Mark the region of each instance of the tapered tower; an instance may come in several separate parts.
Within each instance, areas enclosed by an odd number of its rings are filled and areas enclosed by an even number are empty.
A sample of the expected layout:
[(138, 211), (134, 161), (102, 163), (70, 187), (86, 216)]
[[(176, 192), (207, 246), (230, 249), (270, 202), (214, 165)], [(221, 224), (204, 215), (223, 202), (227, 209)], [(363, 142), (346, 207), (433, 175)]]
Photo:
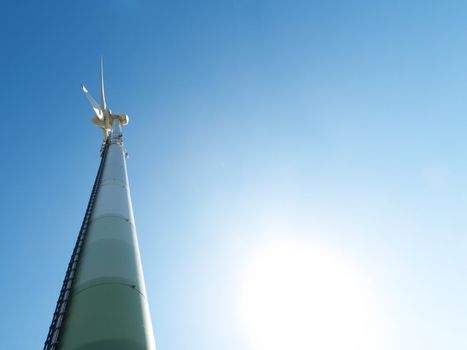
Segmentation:
[(82, 87), (96, 114), (92, 119), (93, 123), (102, 128), (104, 137), (101, 152), (101, 160), (84, 219), (71, 257), (44, 348), (46, 350), (155, 350), (155, 344), (140, 256), (128, 180), (126, 162), (126, 153), (123, 143), (122, 127), (128, 123), (128, 115), (113, 114), (106, 104), (104, 90), (103, 68), (101, 60), (101, 98), (100, 105), (93, 99), (84, 86)]

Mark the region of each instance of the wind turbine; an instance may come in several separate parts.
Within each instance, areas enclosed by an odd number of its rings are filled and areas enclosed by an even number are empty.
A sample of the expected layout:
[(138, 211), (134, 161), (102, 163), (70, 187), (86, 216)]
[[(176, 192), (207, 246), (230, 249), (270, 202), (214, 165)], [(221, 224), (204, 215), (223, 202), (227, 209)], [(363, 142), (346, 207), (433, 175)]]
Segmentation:
[(156, 350), (136, 230), (127, 171), (126, 152), (123, 140), (122, 125), (128, 124), (128, 115), (112, 114), (106, 103), (104, 91), (103, 64), (101, 59), (101, 93), (100, 106), (83, 85), (82, 88), (92, 106), (95, 113), (91, 121), (104, 130), (104, 140), (100, 154), (101, 160), (83, 221), (65, 276), (43, 350)]

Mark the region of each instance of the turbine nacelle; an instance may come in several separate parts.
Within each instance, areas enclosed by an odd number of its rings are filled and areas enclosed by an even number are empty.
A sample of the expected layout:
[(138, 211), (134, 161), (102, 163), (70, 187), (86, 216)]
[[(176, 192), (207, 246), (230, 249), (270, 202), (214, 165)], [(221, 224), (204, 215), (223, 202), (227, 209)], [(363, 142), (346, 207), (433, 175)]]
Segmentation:
[(105, 98), (104, 88), (103, 65), (103, 59), (101, 58), (100, 76), (101, 90), (101, 101), (100, 106), (96, 101), (90, 94), (84, 85), (82, 83), (82, 89), (91, 105), (95, 113), (91, 120), (96, 125), (103, 129), (103, 141), (105, 142), (110, 131), (112, 127), (113, 120), (118, 119), (122, 126), (128, 124), (129, 119), (128, 115), (120, 114), (112, 114), (111, 110), (107, 106)]

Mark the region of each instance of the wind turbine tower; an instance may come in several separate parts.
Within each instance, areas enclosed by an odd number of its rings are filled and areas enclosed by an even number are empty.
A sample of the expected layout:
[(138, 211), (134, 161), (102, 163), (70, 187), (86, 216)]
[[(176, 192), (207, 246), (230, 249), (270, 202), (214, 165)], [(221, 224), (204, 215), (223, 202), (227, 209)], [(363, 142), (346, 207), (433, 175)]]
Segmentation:
[(103, 63), (101, 59), (100, 84), (100, 105), (95, 101), (83, 85), (82, 88), (95, 112), (92, 122), (103, 129), (103, 144), (101, 150), (101, 161), (80, 231), (71, 257), (46, 341), (43, 350), (156, 350), (155, 343), (145, 287), (128, 181), (126, 161), (126, 153), (123, 143), (122, 126), (128, 124), (128, 115), (113, 114), (106, 104), (104, 90)]

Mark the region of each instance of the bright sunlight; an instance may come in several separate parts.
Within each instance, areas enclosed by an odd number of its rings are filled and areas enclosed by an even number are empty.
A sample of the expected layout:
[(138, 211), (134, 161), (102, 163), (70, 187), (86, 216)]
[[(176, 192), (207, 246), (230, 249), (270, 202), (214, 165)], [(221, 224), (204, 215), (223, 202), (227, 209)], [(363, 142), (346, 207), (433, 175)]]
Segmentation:
[(254, 350), (343, 350), (364, 350), (381, 348), (374, 340), (381, 339), (379, 326), (377, 306), (365, 281), (351, 265), (338, 255), (322, 247), (282, 241), (268, 245), (254, 257), (245, 273), (241, 288), (240, 309), (241, 324)]

